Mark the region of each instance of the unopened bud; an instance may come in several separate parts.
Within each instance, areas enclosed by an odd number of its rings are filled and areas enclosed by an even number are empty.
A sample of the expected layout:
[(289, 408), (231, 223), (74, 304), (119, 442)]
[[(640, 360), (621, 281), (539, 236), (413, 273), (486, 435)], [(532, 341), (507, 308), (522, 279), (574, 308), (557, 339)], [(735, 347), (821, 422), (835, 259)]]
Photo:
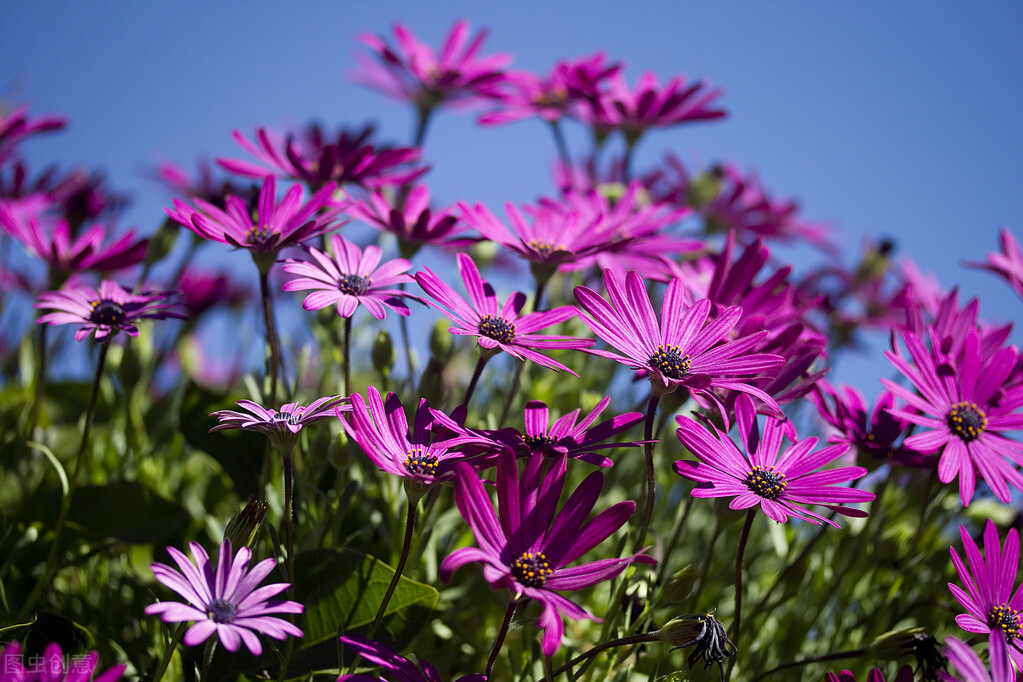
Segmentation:
[(444, 317), (435, 324), (431, 334), (429, 347), (432, 356), (442, 362), (446, 362), (449, 359), (453, 349), (453, 344), (450, 332), (448, 332), (448, 320)]
[(917, 646), (917, 636), (924, 631), (922, 627), (912, 627), (883, 633), (870, 642), (866, 647), (867, 655), (872, 658), (883, 661), (899, 659), (913, 654)]
[(252, 547), (258, 534), (268, 507), (268, 503), (252, 495), (245, 507), (231, 518), (225, 529), (224, 538), (230, 540), (232, 547), (239, 548), (243, 546)]
[(699, 574), (692, 564), (687, 564), (668, 578), (661, 592), (661, 601), (665, 604), (676, 604), (685, 601), (689, 596), (695, 584)]
[(686, 199), (689, 206), (698, 209), (716, 198), (721, 189), (724, 172), (720, 167), (715, 167), (702, 173), (693, 179), (689, 185)]
[(374, 368), (383, 376), (388, 377), (395, 362), (395, 349), (389, 334), (385, 329), (378, 332), (372, 348), (371, 357)]

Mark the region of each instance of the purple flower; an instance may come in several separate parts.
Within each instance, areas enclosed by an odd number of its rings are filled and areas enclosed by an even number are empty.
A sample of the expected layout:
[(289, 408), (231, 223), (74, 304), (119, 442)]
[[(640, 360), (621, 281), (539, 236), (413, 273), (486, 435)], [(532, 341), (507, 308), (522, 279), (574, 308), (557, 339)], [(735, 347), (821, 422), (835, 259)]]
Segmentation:
[(967, 562), (963, 562), (955, 548), (950, 548), (950, 554), (958, 575), (965, 589), (949, 582), (949, 588), (955, 598), (968, 613), (957, 615), (955, 620), (960, 627), (971, 633), (988, 634), (989, 647), (993, 652), (997, 642), (1001, 644), (1004, 658), (1010, 658), (1017, 668), (1023, 667), (1023, 623), (1020, 612), (1023, 607), (1023, 587), (1014, 590), (1019, 563), (1019, 537), (1015, 527), (1009, 530), (1004, 546), (1000, 546), (998, 532), (993, 521), (987, 520), (984, 532), (984, 557), (964, 526), (959, 526)]
[[(849, 448), (848, 443), (836, 444), (813, 453), (817, 438), (798, 440), (792, 422), (767, 417), (762, 434), (758, 428), (752, 400), (741, 394), (736, 401), (736, 414), (743, 453), (727, 436), (711, 424), (711, 432), (692, 419), (682, 416), (675, 418), (678, 424), (677, 437), (700, 461), (679, 460), (674, 463), (675, 473), (698, 483), (691, 493), (696, 498), (731, 497), (730, 509), (746, 509), (759, 505), (770, 518), (782, 524), (792, 517), (818, 524), (822, 521), (838, 527), (832, 520), (805, 509), (800, 505), (819, 504), (847, 516), (864, 517), (866, 512), (837, 505), (868, 502), (875, 499), (874, 494), (862, 490), (834, 485), (865, 476), (866, 468), (854, 467), (818, 470), (843, 455)], [(779, 455), (784, 435), (793, 443)]]
[(470, 29), (467, 21), (459, 20), (454, 25), (445, 40), (439, 54), (416, 38), (403, 24), (396, 23), (393, 28), (398, 47), (393, 48), (382, 39), (371, 34), (363, 34), (358, 37), (370, 49), (372, 54), (356, 53), (356, 59), (361, 69), (350, 73), (353, 80), (375, 89), (396, 100), (414, 103), (421, 110), (427, 111), (445, 102), (464, 102), (480, 97), (494, 97), (505, 78), (503, 69), (511, 60), (511, 55), (499, 54), (483, 57), (477, 56), (487, 35), (487, 30), (480, 31), (467, 43)]
[(641, 276), (632, 270), (626, 275), (625, 288), (611, 270), (605, 270), (604, 279), (611, 303), (586, 287), (577, 286), (574, 293), (584, 312), (578, 313), (584, 322), (594, 333), (621, 353), (599, 350), (589, 352), (613, 359), (635, 369), (649, 371), (652, 388), (655, 392), (669, 392), (682, 385), (692, 392), (701, 392), (714, 401), (713, 389), (730, 389), (754, 395), (772, 411), (780, 416), (778, 405), (767, 393), (741, 380), (780, 366), (785, 361), (781, 356), (749, 352), (767, 335), (764, 331), (725, 342), (742, 315), (741, 307), (731, 307), (720, 311), (716, 319), (706, 323), (712, 303), (703, 299), (685, 311), (683, 303), (684, 287), (679, 279), (671, 279), (664, 296), (659, 323)]
[[(845, 670), (840, 673), (825, 672), (825, 682), (855, 682), (855, 676), (850, 670)], [(892, 682), (914, 682), (914, 674), (911, 666), (906, 665), (901, 667), (894, 678), (892, 678)], [(886, 678), (882, 670), (878, 668), (873, 668), (867, 673), (866, 682), (886, 682)]]
[(33, 119), (29, 119), (25, 105), (20, 105), (6, 113), (0, 110), (0, 165), (13, 155), (16, 147), (20, 141), (32, 135), (43, 132), (61, 129), (66, 125), (67, 121), (64, 117), (56, 116), (43, 116)]
[(122, 330), (130, 336), (138, 336), (139, 332), (134, 322), (141, 319), (185, 318), (175, 310), (176, 304), (159, 302), (172, 295), (168, 292), (147, 292), (133, 294), (111, 281), (105, 280), (100, 283), (99, 288), (83, 287), (47, 292), (40, 295), (39, 301), (32, 307), (57, 310), (41, 316), (35, 323), (52, 325), (69, 324), (79, 324), (84, 325), (75, 333), (75, 339), (79, 341), (94, 333), (96, 340), (100, 342)]
[(303, 426), (335, 414), (335, 409), (343, 411), (351, 410), (351, 405), (338, 405), (345, 399), (340, 396), (328, 396), (317, 399), (307, 407), (294, 403), (284, 404), (280, 410), (268, 409), (250, 400), (239, 400), (237, 404), (249, 412), (245, 413), (229, 410), (222, 410), (211, 413), (221, 422), (212, 428), (210, 432), (232, 429), (241, 429), (262, 432), (268, 437), (282, 454), (289, 455)]
[(1023, 250), (1021, 250), (1020, 244), (1008, 229), (1003, 227), (1000, 233), (1000, 243), (1001, 251), (988, 254), (986, 263), (972, 262), (965, 263), (969, 267), (974, 267), (988, 270), (1005, 279), (1019, 296), (1023, 299)]
[(494, 589), (509, 588), (517, 598), (534, 598), (544, 606), (537, 625), (544, 631), (541, 648), (546, 656), (552, 656), (560, 645), (564, 629), (563, 615), (576, 619), (600, 620), (557, 592), (584, 589), (615, 577), (633, 562), (656, 564), (651, 557), (641, 553), (621, 558), (604, 559), (574, 566), (568, 566), (617, 531), (632, 515), (636, 504), (630, 501), (621, 502), (585, 521), (601, 493), (603, 475), (598, 472), (591, 473), (568, 498), (560, 514), (556, 516), (556, 506), (565, 483), (566, 457), (559, 457), (541, 482), (541, 472), (545, 467), (545, 458), (537, 457), (527, 460), (521, 480), (514, 455), (506, 451), (499, 456), (497, 475), (498, 516), (483, 484), (468, 464), (456, 463), (455, 500), (459, 510), (471, 528), (479, 546), (458, 549), (445, 559), (440, 568), (440, 576), (446, 583), (454, 571), (467, 563), (482, 562), (484, 576)]
[(258, 147), (236, 130), (231, 134), (241, 147), (260, 162), (218, 158), (217, 163), (230, 172), (248, 177), (261, 178), (272, 176), (299, 180), (314, 192), (329, 183), (358, 185), (369, 188), (406, 184), (425, 173), (428, 167), (410, 167), (419, 161), (420, 150), (412, 148), (379, 148), (367, 143), (374, 129), (369, 126), (355, 133), (342, 129), (335, 139), (327, 138), (318, 126), (313, 125), (302, 131), (297, 141), (292, 134), (285, 140), (280, 140), (263, 128), (258, 128), (256, 135)]
[[(0, 654), (0, 682), (87, 682), (91, 679), (98, 660), (98, 653), (93, 651), (84, 656), (65, 656), (58, 644), (52, 643), (47, 646), (42, 657), (34, 657), (27, 659), (28, 667), (22, 665), (22, 655), (20, 642), (13, 641), (4, 646)], [(98, 675), (92, 682), (115, 682), (121, 679), (126, 665), (120, 664)], [(65, 671), (64, 664), (66, 659), (70, 664)]]
[(239, 248), (248, 249), (262, 270), (268, 271), (282, 248), (293, 246), (341, 226), (333, 221), (346, 206), (341, 203), (332, 203), (331, 198), (337, 186), (332, 183), (325, 185), (303, 204), (301, 200), (302, 188), (298, 185), (291, 187), (280, 202), (276, 203), (276, 178), (265, 177), (259, 196), (255, 221), (244, 199), (233, 195), (227, 197), (225, 211), (197, 197), (192, 200), (203, 210), (197, 211), (175, 198), (174, 202), (175, 210), (165, 209), (169, 217), (205, 238)]
[(493, 288), (481, 277), (475, 264), (468, 255), (461, 253), (457, 256), (458, 266), (469, 297), (468, 302), (426, 267), (415, 277), (422, 288), (440, 303), (426, 302), (448, 317), (456, 326), (449, 329), (452, 334), (478, 336), (477, 342), (484, 352), (496, 353), (502, 350), (520, 360), (530, 360), (548, 368), (576, 374), (560, 363), (540, 353), (537, 349), (580, 349), (589, 347), (593, 341), (572, 337), (534, 334), (539, 330), (564, 321), (575, 315), (575, 309), (569, 306), (519, 316), (526, 299), (524, 294), (516, 292), (500, 307)]
[[(379, 643), (357, 636), (341, 636), (340, 641), (347, 647), (353, 649), (361, 655), (364, 660), (393, 674), (394, 679), (404, 682), (440, 682), (441, 678), (436, 668), (424, 659), (417, 664)], [(387, 682), (387, 678), (365, 673), (356, 673), (339, 677), (337, 682)], [(470, 674), (458, 678), (455, 682), (485, 682), (486, 678), (483, 674)]]
[(969, 645), (955, 637), (948, 637), (945, 641), (947, 658), (962, 678), (954, 677), (943, 670), (937, 671), (938, 679), (944, 682), (1015, 682), (1016, 674), (1002, 638), (992, 638), (989, 648), (990, 668), (984, 664), (976, 653)]
[[(413, 427), (410, 432), (403, 407), (399, 398), (392, 391), (383, 400), (375, 387), (369, 386), (367, 390), (368, 405), (359, 393), (352, 394), (351, 413), (347, 419), (337, 415), (349, 436), (356, 441), (367, 456), (384, 471), (419, 484), (428, 485), (435, 481), (450, 478), (453, 473), (452, 465), (464, 456), (455, 447), (467, 439), (461, 436), (441, 440), (437, 436), (440, 429), (434, 428), (434, 415), (426, 399), (421, 399), (414, 415)], [(452, 423), (448, 418), (444, 425)]]
[(236, 282), (231, 275), (199, 269), (192, 266), (186, 266), (180, 274), (177, 284), (181, 293), (183, 305), (193, 320), (216, 305), (239, 306), (252, 299), (252, 293), (249, 288)]
[(410, 282), (414, 279), (406, 273), (413, 266), (405, 259), (390, 260), (378, 267), (382, 253), (378, 247), (370, 245), (364, 251), (335, 233), (332, 237), (333, 256), (313, 248), (307, 250), (316, 262), (289, 260), (281, 267), (286, 273), (298, 275), (283, 284), (283, 291), (316, 290), (304, 298), (303, 307), (307, 310), (318, 310), (336, 302), (338, 316), (350, 318), (361, 303), (375, 319), (383, 319), (387, 308), (403, 316), (409, 316), (410, 310), (400, 299), (409, 295), (400, 289), (389, 288), (403, 282)]
[(158, 581), (183, 597), (189, 603), (159, 602), (146, 606), (146, 615), (160, 614), (165, 623), (194, 622), (182, 639), (187, 646), (196, 646), (215, 633), (224, 647), (234, 653), (242, 642), (255, 657), (262, 653), (262, 646), (256, 632), (284, 641), (288, 635), (302, 637), (302, 631), (290, 622), (269, 614), (299, 614), (305, 607), (295, 601), (268, 601), (272, 597), (290, 588), (289, 583), (276, 583), (257, 587), (277, 567), (274, 558), (265, 559), (248, 570), (251, 553), (247, 547), (241, 547), (233, 557), (230, 540), (223, 540), (215, 570), (205, 550), (197, 543), (189, 543), (193, 560), (189, 560), (183, 553), (173, 547), (166, 548), (181, 571), (161, 563), (152, 563), (151, 567)]
[(399, 248), (403, 257), (410, 258), (425, 244), (446, 247), (461, 247), (470, 245), (479, 240), (458, 235), (469, 229), (448, 209), (431, 213), (429, 190), (426, 185), (416, 185), (411, 188), (404, 206), (398, 206), (380, 192), (375, 192), (369, 196), (368, 201), (359, 201), (347, 211), (349, 215), (379, 229), (395, 234), (399, 240)]
[[(1023, 428), (1023, 413), (1016, 411), (1023, 403), (1023, 386), (1006, 386), (1007, 381), (1016, 366), (1018, 355), (1014, 346), (1003, 348), (988, 359), (983, 359), (979, 334), (974, 327), (966, 333), (961, 361), (930, 353), (915, 334), (906, 331), (904, 339), (913, 362), (908, 362), (901, 352), (886, 351), (885, 355), (912, 383), (919, 393), (888, 380), (880, 379), (884, 386), (907, 403), (914, 410), (890, 409), (888, 413), (928, 429), (904, 439), (903, 446), (926, 454), (941, 451), (938, 467), (939, 479), (946, 484), (959, 477), (960, 497), (964, 507), (972, 501), (978, 471), (999, 499), (1007, 503), (1011, 500), (1007, 483), (1023, 491), (1023, 475), (1014, 467), (1023, 464), (1023, 445), (998, 433)], [(941, 347), (936, 336), (931, 334), (935, 347)]]

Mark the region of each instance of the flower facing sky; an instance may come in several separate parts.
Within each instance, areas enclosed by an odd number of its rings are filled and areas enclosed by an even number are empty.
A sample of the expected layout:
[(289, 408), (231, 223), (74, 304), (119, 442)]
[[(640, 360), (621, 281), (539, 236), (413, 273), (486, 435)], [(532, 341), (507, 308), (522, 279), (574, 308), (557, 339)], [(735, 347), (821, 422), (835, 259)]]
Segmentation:
[(560, 514), (556, 514), (556, 505), (564, 487), (567, 458), (561, 455), (540, 482), (545, 457), (527, 459), (521, 479), (514, 454), (505, 450), (499, 457), (497, 472), (498, 513), (494, 508), (482, 481), (468, 464), (456, 463), (455, 501), (460, 512), (471, 528), (479, 546), (458, 549), (445, 559), (440, 568), (440, 576), (446, 583), (454, 571), (468, 563), (482, 563), (484, 576), (494, 589), (509, 588), (515, 596), (536, 599), (544, 608), (537, 625), (543, 630), (542, 649), (546, 656), (552, 656), (560, 645), (564, 630), (563, 615), (575, 619), (601, 620), (557, 592), (584, 589), (618, 576), (631, 563), (656, 563), (650, 556), (640, 553), (628, 557), (604, 559), (574, 566), (568, 566), (613, 534), (630, 518), (635, 508), (633, 501), (621, 502), (586, 520), (598, 499), (603, 485), (603, 475), (599, 472), (591, 473), (568, 498)]
[[(711, 432), (694, 420), (684, 416), (677, 416), (677, 437), (700, 461), (680, 460), (674, 463), (675, 473), (698, 483), (691, 493), (697, 498), (732, 497), (730, 509), (747, 509), (759, 505), (768, 517), (781, 524), (793, 517), (819, 525), (822, 521), (838, 528), (835, 522), (802, 506), (817, 504), (847, 516), (864, 517), (866, 512), (838, 505), (873, 501), (874, 493), (836, 485), (862, 477), (868, 472), (863, 467), (847, 467), (823, 470), (819, 469), (843, 455), (850, 447), (848, 443), (832, 445), (815, 452), (816, 438), (798, 440), (790, 421), (767, 417), (762, 434), (758, 427), (752, 401), (748, 396), (740, 395), (736, 401), (736, 414), (743, 453), (727, 435), (711, 425)], [(793, 444), (780, 453), (783, 437), (787, 437)]]
[(368, 245), (364, 251), (335, 233), (331, 238), (333, 256), (313, 248), (307, 250), (316, 262), (289, 260), (281, 267), (285, 272), (297, 276), (290, 279), (283, 285), (283, 291), (316, 290), (304, 298), (303, 307), (307, 310), (317, 310), (336, 303), (338, 315), (349, 319), (361, 303), (375, 319), (384, 319), (386, 307), (403, 316), (409, 316), (410, 310), (400, 299), (409, 295), (405, 292), (391, 287), (400, 283), (414, 281), (406, 272), (413, 266), (405, 259), (393, 259), (379, 266), (382, 253), (378, 246)]
[(995, 524), (988, 519), (984, 532), (984, 557), (965, 527), (959, 526), (966, 557), (965, 564), (954, 547), (950, 548), (951, 557), (963, 587), (949, 583), (949, 588), (955, 598), (967, 612), (956, 616), (956, 623), (967, 632), (987, 635), (990, 649), (993, 653), (999, 643), (1005, 659), (1010, 657), (1017, 668), (1023, 667), (1023, 619), (1020, 614), (1023, 609), (1023, 586), (1015, 588), (1019, 562), (1019, 537), (1015, 527), (1009, 530), (1004, 546), (1001, 545)]
[(965, 265), (988, 270), (1003, 278), (1022, 299), (1023, 297), (1023, 252), (1018, 241), (1007, 228), (1003, 227), (1000, 233), (1000, 252), (989, 253), (985, 263), (971, 262)]
[(334, 415), (337, 408), (344, 411), (352, 409), (349, 405), (338, 405), (345, 399), (340, 396), (326, 396), (318, 399), (306, 407), (295, 403), (289, 403), (282, 406), (280, 410), (269, 409), (249, 400), (239, 400), (237, 404), (249, 412), (248, 413), (229, 410), (222, 410), (211, 413), (221, 422), (209, 430), (212, 432), (233, 429), (253, 430), (264, 433), (283, 455), (289, 455), (301, 429), (308, 424)]
[(542, 354), (539, 350), (588, 348), (594, 341), (573, 337), (534, 334), (534, 332), (567, 320), (575, 315), (575, 309), (569, 306), (519, 316), (526, 299), (524, 294), (517, 292), (508, 298), (503, 305), (499, 306), (495, 292), (489, 283), (482, 279), (475, 264), (467, 254), (459, 253), (457, 257), (458, 266), (470, 300), (465, 300), (428, 268), (416, 274), (416, 279), (420, 285), (437, 303), (426, 301), (457, 325), (448, 329), (454, 335), (475, 335), (479, 346), (486, 352), (504, 351), (520, 360), (530, 360), (548, 368), (576, 374), (560, 363)]
[(749, 353), (765, 336), (767, 331), (725, 341), (743, 313), (739, 306), (719, 310), (717, 318), (707, 323), (712, 303), (705, 299), (684, 310), (684, 287), (679, 279), (672, 279), (669, 283), (662, 303), (659, 322), (642, 279), (635, 271), (627, 272), (624, 289), (618, 277), (609, 268), (603, 275), (610, 302), (587, 287), (577, 286), (574, 293), (582, 309), (579, 314), (585, 324), (598, 336), (621, 353), (594, 349), (589, 352), (616, 360), (632, 368), (649, 372), (653, 391), (663, 393), (684, 386), (714, 399), (713, 389), (735, 390), (755, 396), (774, 413), (781, 414), (776, 402), (767, 393), (744, 382), (742, 378), (755, 376), (778, 367), (785, 362), (779, 355)]
[(123, 330), (129, 336), (138, 336), (139, 332), (134, 322), (141, 319), (184, 318), (176, 309), (176, 304), (163, 302), (170, 294), (166, 292), (147, 292), (133, 294), (111, 281), (103, 280), (98, 289), (90, 287), (80, 287), (43, 293), (33, 307), (57, 311), (42, 315), (35, 323), (52, 325), (71, 324), (84, 325), (75, 333), (75, 339), (79, 341), (94, 333), (96, 341), (101, 342)]
[(93, 651), (83, 656), (71, 656), (64, 654), (58, 644), (52, 643), (47, 646), (42, 657), (32, 657), (22, 661), (21, 644), (15, 640), (4, 646), (0, 654), (0, 682), (89, 682), (115, 682), (121, 679), (126, 664), (119, 664), (92, 679), (92, 675), (98, 661), (98, 653)]
[(248, 570), (252, 552), (245, 546), (232, 556), (231, 541), (225, 540), (221, 546), (215, 571), (207, 552), (197, 543), (190, 543), (193, 561), (174, 547), (166, 547), (180, 571), (161, 563), (152, 563), (151, 567), (158, 581), (183, 597), (188, 603), (168, 601), (151, 604), (144, 609), (147, 615), (159, 615), (168, 623), (195, 622), (184, 634), (183, 642), (188, 646), (198, 646), (215, 633), (223, 646), (229, 651), (237, 651), (241, 642), (256, 657), (263, 652), (257, 632), (284, 641), (288, 636), (303, 637), (302, 631), (292, 623), (271, 614), (299, 614), (305, 607), (295, 601), (268, 601), (291, 586), (287, 582), (258, 586), (277, 567), (274, 558), (267, 558)]
[[(417, 664), (380, 643), (357, 636), (341, 636), (340, 640), (344, 645), (360, 654), (363, 660), (392, 674), (393, 679), (403, 682), (440, 682), (441, 678), (436, 668), (427, 661), (421, 660)], [(339, 677), (337, 682), (387, 682), (387, 678), (365, 673), (356, 673)], [(485, 682), (486, 676), (477, 673), (460, 677), (454, 682)]]
[[(1023, 403), (1023, 385), (1008, 386), (1007, 382), (1017, 364), (1018, 354), (1014, 346), (1002, 348), (987, 359), (983, 359), (980, 337), (976, 328), (970, 328), (966, 334), (961, 360), (933, 356), (914, 333), (906, 332), (903, 337), (912, 359), (912, 364), (899, 352), (886, 351), (885, 355), (912, 383), (916, 391), (883, 378), (880, 383), (914, 409), (889, 409), (891, 414), (926, 428), (905, 439), (902, 446), (927, 454), (941, 451), (937, 473), (944, 484), (959, 477), (960, 497), (964, 507), (972, 501), (978, 472), (1002, 502), (1010, 502), (1009, 484), (1023, 491), (1023, 476), (1016, 467), (1023, 464), (1023, 445), (1004, 436), (999, 432), (1023, 429), (1023, 413), (1016, 411)], [(932, 334), (936, 346), (940, 345)]]

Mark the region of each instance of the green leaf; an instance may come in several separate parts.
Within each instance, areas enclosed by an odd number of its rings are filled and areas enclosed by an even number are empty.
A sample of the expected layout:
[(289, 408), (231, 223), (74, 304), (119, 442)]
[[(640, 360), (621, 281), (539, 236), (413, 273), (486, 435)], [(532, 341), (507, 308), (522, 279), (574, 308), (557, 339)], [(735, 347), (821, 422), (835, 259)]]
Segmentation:
[[(371, 625), (394, 572), (391, 567), (372, 556), (350, 549), (336, 550), (315, 550), (301, 553), (296, 558), (296, 600), (305, 605), (303, 645), (308, 646), (336, 637), (340, 628), (348, 632)], [(375, 635), (376, 639), (401, 649), (428, 620), (428, 615), (439, 599), (439, 592), (431, 586), (402, 577), (389, 602), (381, 628)]]
[(79, 527), (98, 536), (136, 544), (158, 543), (186, 525), (191, 520), (186, 510), (175, 502), (163, 498), (138, 482), (120, 480), (101, 486), (90, 486), (79, 488), (73, 499), (69, 518)]
[(40, 443), (31, 441), (26, 443), (27, 446), (40, 452), (47, 458), (56, 471), (60, 481), (63, 495), (67, 496), (69, 489), (69, 483), (64, 468), (50, 449), (46, 446)]

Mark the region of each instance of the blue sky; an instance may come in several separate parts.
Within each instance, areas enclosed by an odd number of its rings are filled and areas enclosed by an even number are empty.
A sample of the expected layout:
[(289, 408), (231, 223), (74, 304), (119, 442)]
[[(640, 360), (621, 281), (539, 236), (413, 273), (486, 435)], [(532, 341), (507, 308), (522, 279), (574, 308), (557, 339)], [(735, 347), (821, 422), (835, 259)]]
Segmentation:
[[(436, 45), (458, 17), (490, 29), (486, 52), (512, 52), (516, 68), (545, 72), (557, 60), (602, 52), (627, 64), (630, 81), (649, 68), (665, 79), (681, 72), (724, 88), (725, 121), (653, 132), (640, 144), (636, 168), (657, 162), (668, 149), (692, 163), (730, 160), (758, 172), (773, 195), (799, 198), (806, 218), (831, 221), (852, 258), (866, 235), (887, 235), (947, 287), (960, 282), (964, 294), (982, 296), (982, 317), (1023, 323), (1023, 303), (994, 276), (961, 268), (962, 259), (980, 260), (996, 247), (997, 229), (1003, 225), (1023, 236), (1023, 133), (1020, 76), (1023, 71), (1023, 3), (1015, 2), (332, 2), (19, 2), (6, 2), (0, 29), (0, 98), (29, 102), (33, 113), (65, 113), (72, 122), (67, 132), (31, 141), (23, 147), (35, 169), (53, 161), (105, 169), (114, 186), (130, 192), (135, 202), (126, 222), (148, 233), (159, 223), (170, 198), (141, 174), (146, 165), (167, 158), (190, 167), (199, 156), (243, 156), (229, 132), (318, 120), (331, 129), (374, 121), (381, 140), (408, 144), (413, 116), (402, 106), (346, 80), (362, 31), (390, 36), (392, 22), (401, 21), (426, 42)], [(534, 121), (487, 129), (473, 125), (471, 115), (446, 112), (437, 117), (427, 140), (431, 187), (440, 204), (463, 199), (486, 202), (496, 213), (505, 201), (525, 202), (553, 191), (548, 169), (555, 153), (546, 129)], [(855, 377), (860, 361), (844, 357), (842, 373)], [(569, 139), (581, 150), (582, 130), (573, 129)]]

